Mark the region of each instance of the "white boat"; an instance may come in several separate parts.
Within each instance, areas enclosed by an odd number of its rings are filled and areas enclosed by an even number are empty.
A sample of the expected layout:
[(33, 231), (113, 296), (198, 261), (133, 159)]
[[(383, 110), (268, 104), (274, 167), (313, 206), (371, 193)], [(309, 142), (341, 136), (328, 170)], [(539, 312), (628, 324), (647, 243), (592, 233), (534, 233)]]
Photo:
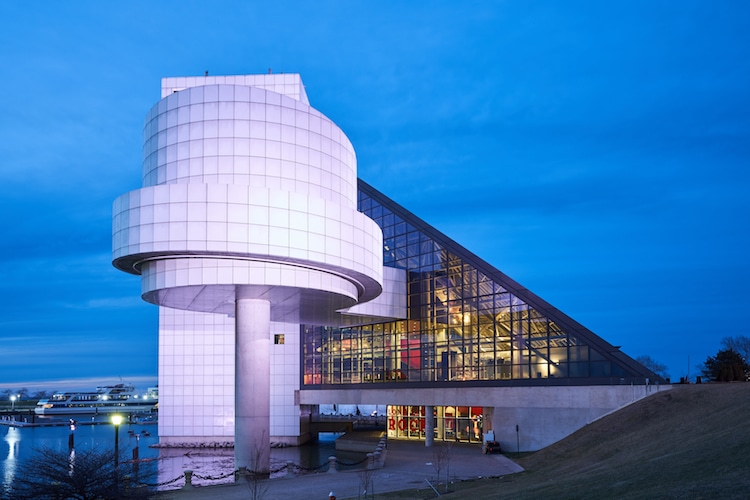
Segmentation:
[(150, 412), (157, 409), (158, 401), (158, 388), (150, 388), (142, 394), (136, 393), (134, 386), (122, 384), (97, 387), (95, 392), (65, 392), (55, 393), (51, 398), (40, 400), (37, 404), (34, 411), (39, 415), (107, 414), (112, 413), (131, 413)]

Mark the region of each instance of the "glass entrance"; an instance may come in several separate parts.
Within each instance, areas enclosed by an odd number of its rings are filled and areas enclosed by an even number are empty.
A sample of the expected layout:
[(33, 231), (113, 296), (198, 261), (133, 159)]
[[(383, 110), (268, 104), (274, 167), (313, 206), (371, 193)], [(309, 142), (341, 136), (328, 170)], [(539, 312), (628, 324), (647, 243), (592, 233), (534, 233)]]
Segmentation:
[[(483, 421), (482, 407), (458, 406), (435, 406), (432, 417), (434, 421), (434, 439), (440, 441), (473, 442), (482, 443)], [(387, 434), (389, 438), (402, 439), (414, 439), (425, 440), (425, 406), (388, 406), (387, 408)]]

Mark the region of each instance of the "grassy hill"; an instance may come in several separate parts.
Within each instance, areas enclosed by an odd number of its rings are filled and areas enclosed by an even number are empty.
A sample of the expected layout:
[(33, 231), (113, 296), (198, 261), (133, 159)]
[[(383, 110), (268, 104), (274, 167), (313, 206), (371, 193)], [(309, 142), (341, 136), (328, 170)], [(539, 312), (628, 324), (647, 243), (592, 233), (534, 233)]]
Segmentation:
[[(588, 425), (562, 441), (518, 460), (527, 472), (501, 478), (458, 483), (448, 498), (497, 499), (609, 499), (616, 498), (639, 499), (750, 499), (750, 383), (675, 386), (673, 390), (660, 392)], [(430, 498), (434, 496), (425, 491), (391, 496), (401, 498)]]

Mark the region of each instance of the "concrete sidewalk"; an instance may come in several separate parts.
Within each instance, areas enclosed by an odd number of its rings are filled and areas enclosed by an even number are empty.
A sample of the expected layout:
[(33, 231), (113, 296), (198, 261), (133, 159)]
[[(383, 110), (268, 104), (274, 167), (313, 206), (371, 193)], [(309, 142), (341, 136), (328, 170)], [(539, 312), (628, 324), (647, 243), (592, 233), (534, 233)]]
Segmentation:
[[(388, 442), (388, 449), (384, 467), (371, 471), (372, 489), (376, 494), (401, 490), (427, 487), (426, 479), (434, 483), (437, 472), (435, 466), (436, 451), (442, 444), (436, 441), (434, 448), (426, 448), (423, 442), (399, 441), (393, 440)], [(364, 476), (362, 471), (353, 470), (331, 473), (325, 472), (268, 480), (261, 483), (259, 490), (265, 491), (261, 498), (272, 499), (303, 498), (311, 500), (327, 500), (331, 491), (339, 500), (356, 497), (362, 492)], [(503, 455), (482, 455), (480, 445), (457, 443), (450, 446), (449, 468), (451, 480), (463, 480), (505, 475), (521, 472), (522, 468)], [(246, 499), (251, 496), (250, 486), (245, 482), (224, 485), (196, 487), (159, 493), (155, 497), (161, 500), (185, 500), (219, 498), (223, 500)], [(441, 471), (441, 476), (445, 476), (445, 464)]]

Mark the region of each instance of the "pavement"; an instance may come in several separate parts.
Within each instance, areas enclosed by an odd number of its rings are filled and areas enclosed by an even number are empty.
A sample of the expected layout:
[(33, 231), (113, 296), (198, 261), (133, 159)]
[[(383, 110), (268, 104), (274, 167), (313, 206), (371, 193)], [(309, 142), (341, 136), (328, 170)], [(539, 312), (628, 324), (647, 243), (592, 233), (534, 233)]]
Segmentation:
[[(220, 498), (224, 500), (255, 498), (274, 499), (303, 498), (309, 500), (328, 500), (331, 492), (340, 500), (359, 497), (363, 492), (366, 473), (361, 470), (346, 471), (313, 473), (275, 479), (270, 479), (254, 484), (241, 480), (235, 483), (211, 486), (195, 486), (158, 493), (154, 497), (160, 500), (191, 500)], [(436, 442), (433, 448), (426, 448), (424, 442), (389, 440), (384, 466), (370, 471), (371, 479), (370, 493), (380, 494), (395, 491), (429, 487), (426, 479), (434, 485), (437, 473), (436, 463), (442, 443)], [(480, 444), (455, 443), (450, 445), (449, 460), (441, 459), (441, 477), (445, 477), (447, 467), (452, 481), (502, 476), (523, 471), (520, 466), (501, 454), (482, 454)]]

